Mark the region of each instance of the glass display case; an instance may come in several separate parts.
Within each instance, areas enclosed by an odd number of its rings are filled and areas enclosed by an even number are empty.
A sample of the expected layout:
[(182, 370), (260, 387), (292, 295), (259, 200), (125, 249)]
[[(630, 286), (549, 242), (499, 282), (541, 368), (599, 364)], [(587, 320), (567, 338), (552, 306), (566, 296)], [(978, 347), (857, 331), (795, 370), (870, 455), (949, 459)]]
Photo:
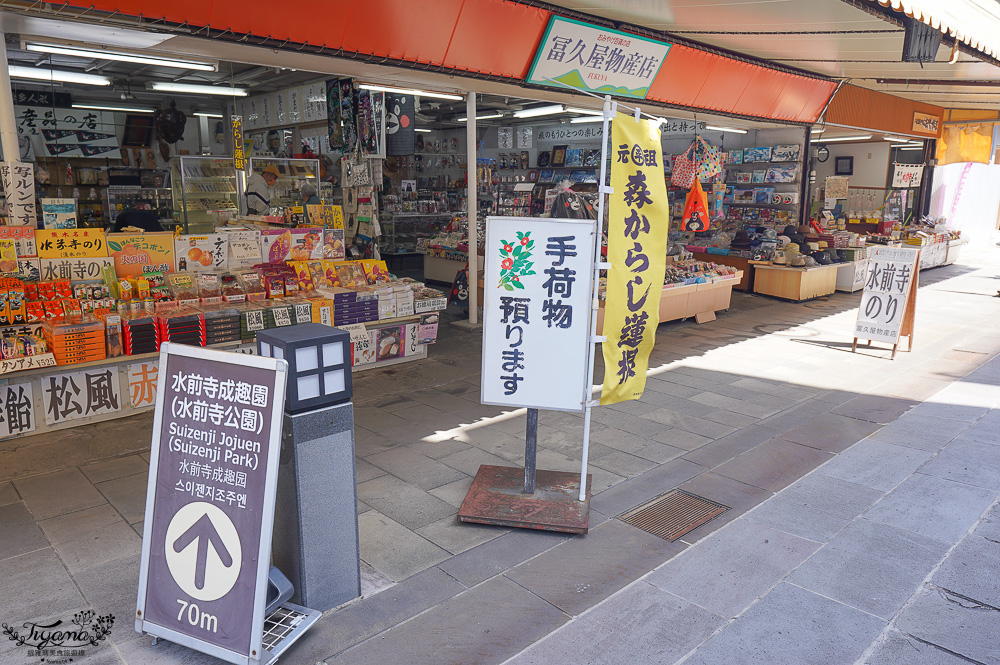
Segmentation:
[(216, 210), (234, 214), (238, 213), (238, 180), (232, 157), (225, 158), (202, 156), (177, 156), (172, 159), (170, 179), (174, 209), (178, 214), (184, 232), (190, 234), (213, 233), (218, 217)]
[(316, 191), (316, 195), (321, 196), (319, 159), (251, 158), (250, 158), (250, 174), (261, 173), (269, 166), (275, 166), (279, 172), (278, 180), (271, 189), (270, 204), (272, 208), (281, 208), (302, 205), (304, 201), (300, 191), (303, 184), (311, 184)]
[(108, 224), (113, 226), (119, 214), (128, 210), (143, 210), (150, 211), (162, 220), (172, 220), (173, 215), (171, 190), (166, 188), (152, 188), (128, 186), (112, 186), (107, 187), (106, 207)]

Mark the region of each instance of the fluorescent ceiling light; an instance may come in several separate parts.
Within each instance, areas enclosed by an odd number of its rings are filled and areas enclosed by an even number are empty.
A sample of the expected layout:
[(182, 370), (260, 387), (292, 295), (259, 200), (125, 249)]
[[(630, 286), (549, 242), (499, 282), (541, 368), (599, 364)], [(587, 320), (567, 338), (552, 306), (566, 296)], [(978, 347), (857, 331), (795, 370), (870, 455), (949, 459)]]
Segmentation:
[(104, 76), (66, 71), (19, 66), (8, 66), (9, 76), (16, 78), (73, 83), (102, 86), (107, 86), (111, 84), (111, 79)]
[(520, 110), (513, 113), (514, 117), (519, 118), (526, 118), (563, 113), (567, 111), (563, 105), (547, 105), (545, 106), (537, 107)]
[(148, 89), (157, 91), (212, 95), (231, 96), (244, 97), (248, 94), (246, 89), (220, 86), (188, 84), (168, 82), (153, 82), (147, 84)]
[(28, 51), (64, 55), (92, 59), (102, 59), (174, 68), (204, 71), (216, 71), (216, 65), (203, 62), (196, 62), (149, 56), (110, 52), (72, 47), (41, 44), (26, 44), (24, 49)]
[(573, 124), (603, 122), (604, 119), (602, 114), (602, 116), (589, 116), (573, 118), (569, 121)]
[(912, 151), (921, 150), (924, 148), (921, 146), (903, 146), (905, 147), (900, 147), (899, 150), (904, 151)]
[(922, 141), (906, 138), (908, 137), (890, 136), (883, 136), (883, 140), (892, 142), (901, 143), (918, 144), (922, 144)]
[(813, 142), (820, 143), (839, 141), (846, 141), (867, 140), (872, 138), (872, 135), (869, 134), (865, 135), (855, 135), (847, 136), (827, 137), (818, 139)]
[(95, 110), (115, 111), (139, 113), (154, 113), (155, 109), (140, 107), (109, 104), (108, 105), (94, 104), (72, 103), (72, 108), (80, 109)]
[(425, 133), (429, 133), (433, 130), (422, 128), (415, 128), (414, 131), (417, 132)]
[(223, 114), (212, 112), (196, 111), (192, 114), (197, 117), (216, 118), (224, 118)]
[[(477, 115), (475, 119), (477, 120), (494, 119), (503, 117), (503, 113), (495, 113), (479, 116)], [(469, 119), (466, 117), (461, 117), (456, 120), (459, 122), (465, 122)]]
[(749, 132), (746, 130), (735, 128), (717, 126), (709, 125), (705, 125), (705, 130), (711, 130), (723, 132), (737, 133), (742, 134), (746, 134)]
[(826, 131), (826, 128), (812, 128), (810, 131), (811, 133), (816, 134), (822, 133)]
[(599, 116), (603, 118), (603, 111), (581, 108), (573, 107), (569, 107), (567, 106), (563, 108), (566, 112), (579, 114), (586, 115)]
[(391, 92), (396, 93), (409, 94), (414, 96), (445, 99), (459, 101), (465, 99), (460, 95), (432, 92), (420, 90), (368, 84), (361, 84), (357, 87), (364, 90)]

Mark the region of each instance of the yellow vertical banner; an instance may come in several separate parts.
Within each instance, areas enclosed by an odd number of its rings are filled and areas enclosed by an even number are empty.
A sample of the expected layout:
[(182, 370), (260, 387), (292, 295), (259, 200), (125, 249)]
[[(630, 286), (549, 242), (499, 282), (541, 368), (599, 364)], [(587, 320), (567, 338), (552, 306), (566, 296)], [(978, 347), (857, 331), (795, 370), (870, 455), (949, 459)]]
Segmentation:
[(602, 345), (605, 364), (605, 374), (600, 404), (605, 405), (639, 398), (644, 392), (649, 355), (654, 345), (664, 276), (669, 217), (669, 207), (662, 163), (662, 151), (658, 124), (619, 113), (612, 123), (611, 185), (614, 193), (609, 196), (608, 259), (611, 265), (608, 275), (603, 333), (608, 339)]

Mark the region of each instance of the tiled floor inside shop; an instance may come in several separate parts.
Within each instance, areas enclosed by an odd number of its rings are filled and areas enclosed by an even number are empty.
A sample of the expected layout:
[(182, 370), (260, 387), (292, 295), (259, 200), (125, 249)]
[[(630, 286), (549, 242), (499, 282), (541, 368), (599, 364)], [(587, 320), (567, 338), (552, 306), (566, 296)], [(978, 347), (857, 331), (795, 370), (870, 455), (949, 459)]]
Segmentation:
[[(590, 534), (579, 537), (459, 523), (455, 515), (480, 464), (520, 466), (524, 452), (524, 413), (479, 404), (480, 336), (445, 326), (428, 360), (354, 375), (357, 478), (364, 598), (325, 616), (282, 661), (289, 663), (500, 663), (578, 616), (864, 439), (903, 463), (916, 453), (882, 434), (886, 425), (991, 359), (1000, 349), (997, 261), (976, 259), (922, 273), (913, 352), (900, 352), (893, 362), (888, 347), (849, 349), (859, 294), (841, 294), (801, 304), (734, 292), (732, 308), (710, 323), (678, 322), (660, 325), (645, 393), (640, 400), (594, 410), (590, 453), (593, 493)], [(95, 650), (84, 663), (197, 663), (217, 661), (166, 643), (154, 647), (131, 629), (138, 575), (151, 419), (149, 415), (0, 443), (0, 594), (5, 622), (60, 616), (88, 606), (116, 617), (112, 648)], [(676, 486), (733, 508), (675, 542), (664, 541), (612, 518)], [(577, 414), (541, 412), (537, 468), (579, 472), (583, 423)], [(952, 438), (968, 426), (961, 404), (942, 404), (908, 416), (891, 436), (938, 434)], [(827, 472), (830, 483), (857, 483), (857, 502), (877, 491), (862, 459)], [(89, 463), (112, 438), (118, 446), (124, 436), (135, 453)], [(835, 516), (810, 520), (810, 526), (827, 539), (842, 527)], [(702, 605), (723, 615), (732, 611), (722, 593)], [(0, 662), (10, 662), (18, 648), (6, 641), (0, 647)], [(984, 511), (997, 492), (976, 497)]]

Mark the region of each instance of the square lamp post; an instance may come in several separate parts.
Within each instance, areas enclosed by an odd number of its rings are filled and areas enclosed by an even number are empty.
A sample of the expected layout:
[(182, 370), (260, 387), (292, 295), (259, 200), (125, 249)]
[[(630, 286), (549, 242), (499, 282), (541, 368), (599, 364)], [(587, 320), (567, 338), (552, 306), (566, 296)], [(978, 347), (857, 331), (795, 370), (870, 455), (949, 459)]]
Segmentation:
[(278, 480), (272, 553), (274, 564), (291, 579), (295, 591), (292, 601), (311, 608), (326, 611), (360, 596), (360, 554), (359, 550), (352, 394), (350, 333), (315, 322), (257, 332), (256, 336), (259, 355), (285, 359), (288, 364), (286, 397)]

